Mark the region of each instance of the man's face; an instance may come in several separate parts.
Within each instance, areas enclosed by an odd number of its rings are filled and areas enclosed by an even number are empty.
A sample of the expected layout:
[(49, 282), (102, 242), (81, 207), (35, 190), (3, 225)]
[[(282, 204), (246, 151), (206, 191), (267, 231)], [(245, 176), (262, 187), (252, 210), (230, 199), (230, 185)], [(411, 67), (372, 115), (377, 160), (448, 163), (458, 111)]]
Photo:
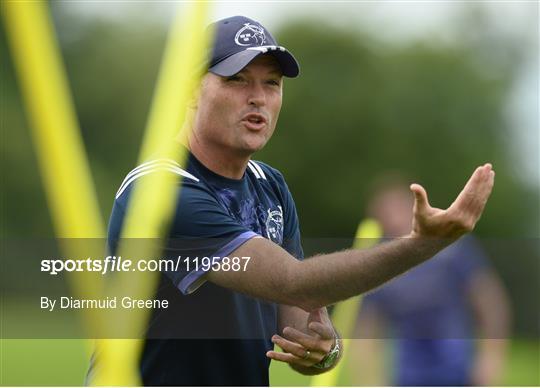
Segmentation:
[(414, 201), (411, 193), (405, 188), (394, 188), (380, 193), (375, 200), (374, 212), (376, 217), (382, 225), (387, 237), (397, 237), (402, 236), (410, 232), (411, 228)]
[(222, 77), (209, 72), (205, 76), (202, 83), (195, 119), (193, 133), (194, 139), (208, 151), (219, 152), (230, 152), (237, 155), (249, 155), (261, 149), (271, 137), (276, 125), (282, 102), (282, 74), (279, 66), (274, 57), (267, 55), (260, 55), (241, 71), (232, 77)]

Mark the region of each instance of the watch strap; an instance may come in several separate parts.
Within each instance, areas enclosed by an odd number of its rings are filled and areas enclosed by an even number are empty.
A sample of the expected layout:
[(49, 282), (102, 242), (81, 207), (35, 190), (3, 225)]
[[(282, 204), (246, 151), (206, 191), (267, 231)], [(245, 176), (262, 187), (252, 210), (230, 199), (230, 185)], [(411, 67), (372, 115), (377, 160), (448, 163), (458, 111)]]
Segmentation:
[(321, 369), (326, 369), (334, 365), (336, 361), (339, 357), (341, 350), (339, 338), (336, 333), (335, 338), (335, 343), (333, 347), (319, 363), (313, 365), (314, 368)]

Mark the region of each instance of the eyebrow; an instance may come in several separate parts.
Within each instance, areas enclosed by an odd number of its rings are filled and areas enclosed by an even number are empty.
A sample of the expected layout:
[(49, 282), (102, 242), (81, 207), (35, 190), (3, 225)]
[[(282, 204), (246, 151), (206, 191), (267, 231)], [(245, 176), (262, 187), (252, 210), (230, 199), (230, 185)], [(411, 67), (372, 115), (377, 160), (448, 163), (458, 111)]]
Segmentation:
[[(268, 75), (275, 75), (281, 77), (283, 77), (283, 73), (280, 67), (276, 65), (271, 67), (273, 68), (267, 72)], [(241, 70), (237, 73), (249, 73), (249, 71), (246, 66)]]

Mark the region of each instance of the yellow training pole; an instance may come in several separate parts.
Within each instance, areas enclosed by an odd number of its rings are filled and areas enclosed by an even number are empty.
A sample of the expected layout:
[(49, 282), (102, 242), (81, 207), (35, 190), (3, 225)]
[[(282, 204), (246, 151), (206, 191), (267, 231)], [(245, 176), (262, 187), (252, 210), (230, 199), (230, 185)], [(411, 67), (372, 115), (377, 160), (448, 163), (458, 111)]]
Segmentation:
[[(161, 69), (159, 78), (139, 160), (144, 161), (150, 158), (172, 158), (180, 162), (184, 161), (186, 155), (177, 155), (179, 147), (174, 145), (174, 139), (186, 118), (186, 108), (199, 83), (210, 37), (203, 29), (207, 22), (208, 2), (194, 2), (185, 18), (178, 12), (171, 30)], [(119, 256), (130, 257), (129, 239), (160, 239), (165, 237), (173, 214), (178, 192), (177, 176), (168, 172), (155, 172), (138, 181), (131, 196), (125, 219), (119, 250)], [(123, 311), (111, 320), (121, 326), (127, 339), (102, 340), (98, 342), (99, 363), (96, 376), (92, 381), (92, 385), (141, 385), (138, 373), (138, 363), (143, 343), (143, 339), (134, 339), (142, 334), (148, 318), (149, 310), (137, 309), (129, 311)], [(157, 283), (157, 274), (149, 272), (133, 272), (128, 274), (120, 273), (114, 285), (113, 295), (129, 295), (138, 299), (147, 299), (152, 297)], [(137, 258), (155, 258), (160, 254), (159, 245), (153, 242), (141, 245), (137, 244)]]
[[(336, 367), (330, 371), (326, 373), (314, 376), (311, 382), (311, 386), (336, 386), (346, 361), (346, 358), (350, 350), (349, 347), (354, 334), (354, 330), (361, 304), (362, 297), (358, 296), (349, 299), (336, 305), (333, 311), (332, 316), (333, 325), (343, 338), (343, 342), (344, 352), (340, 361)], [(364, 249), (369, 247), (375, 245), (382, 236), (382, 230), (379, 224), (373, 219), (368, 218), (361, 222), (357, 229), (354, 246), (355, 248)]]
[[(78, 125), (62, 63), (59, 49), (56, 43), (54, 29), (47, 7), (47, 3), (43, 1), (21, 2), (7, 0), (0, 4), (14, 63), (30, 124), (32, 136), (52, 218), (56, 236), (63, 239), (75, 239), (100, 238), (104, 236), (105, 231), (85, 154), (83, 143), (79, 135)], [(67, 279), (76, 294), (94, 298), (100, 291), (99, 275), (87, 272), (76, 272)], [(73, 258), (89, 254), (88, 250), (82, 252), (82, 246), (92, 246), (87, 240), (79, 240), (75, 243), (71, 240), (61, 240), (60, 244), (64, 253)], [(97, 325), (97, 314), (89, 310), (84, 312), (90, 325)]]
[(87, 238), (104, 236), (104, 228), (89, 169), (86, 163), (84, 146), (79, 135), (78, 125), (62, 63), (59, 49), (55, 41), (54, 30), (47, 8), (47, 3), (43, 1), (21, 2), (7, 0), (2, 2), (2, 11), (17, 73), (29, 118), (40, 168), (57, 236), (64, 238)]
[(205, 31), (208, 17), (209, 7), (208, 2), (196, 1), (189, 11), (191, 17), (183, 18), (179, 9), (173, 23), (163, 59), (141, 149), (139, 156), (139, 162), (145, 162), (148, 158), (155, 157), (157, 152), (163, 153), (165, 148), (171, 144), (171, 140), (177, 135), (185, 119), (185, 108), (196, 90), (204, 69), (202, 65), (212, 36), (212, 30)]

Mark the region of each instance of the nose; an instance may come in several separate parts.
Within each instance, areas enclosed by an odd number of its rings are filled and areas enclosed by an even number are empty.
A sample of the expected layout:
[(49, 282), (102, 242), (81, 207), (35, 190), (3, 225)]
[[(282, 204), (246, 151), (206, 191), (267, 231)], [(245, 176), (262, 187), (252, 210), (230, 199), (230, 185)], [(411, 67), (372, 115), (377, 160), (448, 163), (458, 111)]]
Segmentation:
[(263, 86), (258, 82), (253, 82), (249, 91), (248, 104), (253, 106), (256, 107), (260, 107), (265, 105), (266, 103), (266, 97), (265, 92)]

